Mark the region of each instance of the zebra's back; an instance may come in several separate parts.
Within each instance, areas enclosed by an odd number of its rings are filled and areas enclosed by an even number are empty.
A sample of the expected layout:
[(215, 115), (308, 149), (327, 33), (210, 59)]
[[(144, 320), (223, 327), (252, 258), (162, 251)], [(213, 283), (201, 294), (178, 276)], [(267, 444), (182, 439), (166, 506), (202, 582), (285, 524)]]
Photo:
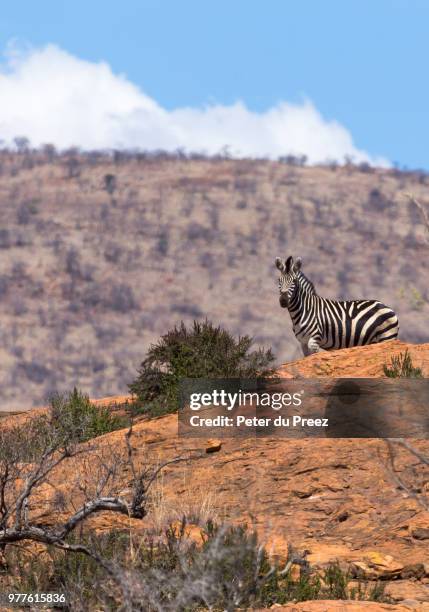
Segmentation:
[(320, 302), (318, 310), (320, 341), (320, 347), (326, 350), (371, 344), (397, 338), (399, 330), (398, 318), (393, 310), (377, 300), (364, 300), (342, 301), (331, 300), (319, 297)]

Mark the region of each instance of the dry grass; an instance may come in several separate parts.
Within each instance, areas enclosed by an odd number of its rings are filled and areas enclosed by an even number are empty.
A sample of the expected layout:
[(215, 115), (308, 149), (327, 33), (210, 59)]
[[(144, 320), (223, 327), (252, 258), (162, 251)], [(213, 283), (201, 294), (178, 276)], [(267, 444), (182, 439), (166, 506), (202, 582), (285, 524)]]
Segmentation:
[(164, 473), (162, 472), (151, 488), (149, 499), (149, 512), (148, 516), (149, 526), (157, 532), (161, 532), (173, 521), (180, 521), (185, 515), (192, 524), (204, 525), (210, 520), (218, 522), (222, 519), (219, 512), (218, 495), (215, 486), (211, 487), (207, 484), (194, 486), (191, 466), (182, 465), (175, 468), (180, 474), (178, 481), (181, 485), (173, 499), (167, 495), (164, 483)]

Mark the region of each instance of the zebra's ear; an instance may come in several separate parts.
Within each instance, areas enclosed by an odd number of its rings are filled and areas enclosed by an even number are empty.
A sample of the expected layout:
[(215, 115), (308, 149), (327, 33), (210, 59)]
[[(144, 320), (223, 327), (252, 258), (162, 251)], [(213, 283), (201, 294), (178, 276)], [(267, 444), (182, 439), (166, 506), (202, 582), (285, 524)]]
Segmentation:
[(282, 272), (284, 272), (284, 265), (279, 257), (276, 257), (275, 262), (277, 268)]
[(298, 272), (301, 269), (302, 261), (300, 257), (298, 257), (295, 261), (293, 268), (294, 272)]

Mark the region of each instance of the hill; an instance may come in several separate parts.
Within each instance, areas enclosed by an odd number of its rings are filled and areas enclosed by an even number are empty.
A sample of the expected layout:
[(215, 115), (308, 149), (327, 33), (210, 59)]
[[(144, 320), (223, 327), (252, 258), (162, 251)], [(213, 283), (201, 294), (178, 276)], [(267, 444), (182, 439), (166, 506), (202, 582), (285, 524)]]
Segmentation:
[(60, 156), (48, 147), (44, 152), (0, 153), (0, 206), (4, 222), (0, 231), (0, 290), (1, 346), (0, 405), (9, 411), (27, 405), (40, 405), (53, 390), (69, 390), (75, 385), (95, 397), (123, 393), (144, 356), (149, 344), (179, 321), (206, 317), (235, 333), (253, 335), (257, 343), (272, 346), (280, 362), (299, 357), (299, 349), (291, 331), (288, 313), (279, 308), (274, 257), (292, 254), (303, 257), (303, 267), (321, 295), (338, 298), (377, 298), (397, 310), (401, 324), (400, 339), (411, 343), (428, 340), (427, 245), (419, 211), (402, 197), (403, 191), (412, 192), (427, 205), (429, 178), (423, 173), (372, 169), (367, 166), (300, 167), (292, 160), (286, 163), (257, 160), (199, 159), (137, 154), (109, 156), (94, 152), (83, 156), (74, 150)]

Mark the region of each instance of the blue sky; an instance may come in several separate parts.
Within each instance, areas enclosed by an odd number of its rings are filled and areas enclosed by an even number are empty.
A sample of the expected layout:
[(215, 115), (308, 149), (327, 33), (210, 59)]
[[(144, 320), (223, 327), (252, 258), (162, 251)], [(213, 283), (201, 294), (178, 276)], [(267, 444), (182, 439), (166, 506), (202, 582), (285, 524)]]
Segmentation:
[[(122, 1), (76, 0), (72, 2), (41, 0), (34, 2), (16, 0), (3, 6), (0, 24), (0, 48), (4, 51), (12, 39), (39, 49), (50, 43), (74, 57), (95, 64), (104, 60), (115, 75), (122, 75), (166, 111), (189, 108), (200, 109), (208, 105), (228, 107), (240, 100), (251, 113), (265, 113), (282, 102), (300, 106), (308, 98), (326, 122), (335, 120), (349, 132), (356, 148), (374, 158), (379, 156), (402, 166), (429, 168), (429, 83), (427, 66), (429, 54), (429, 2), (422, 0), (370, 0), (350, 1), (322, 0), (208, 1), (184, 0)], [(180, 122), (180, 130), (186, 130), (190, 121)], [(3, 111), (0, 102), (0, 138)], [(271, 122), (264, 130), (278, 129)]]

